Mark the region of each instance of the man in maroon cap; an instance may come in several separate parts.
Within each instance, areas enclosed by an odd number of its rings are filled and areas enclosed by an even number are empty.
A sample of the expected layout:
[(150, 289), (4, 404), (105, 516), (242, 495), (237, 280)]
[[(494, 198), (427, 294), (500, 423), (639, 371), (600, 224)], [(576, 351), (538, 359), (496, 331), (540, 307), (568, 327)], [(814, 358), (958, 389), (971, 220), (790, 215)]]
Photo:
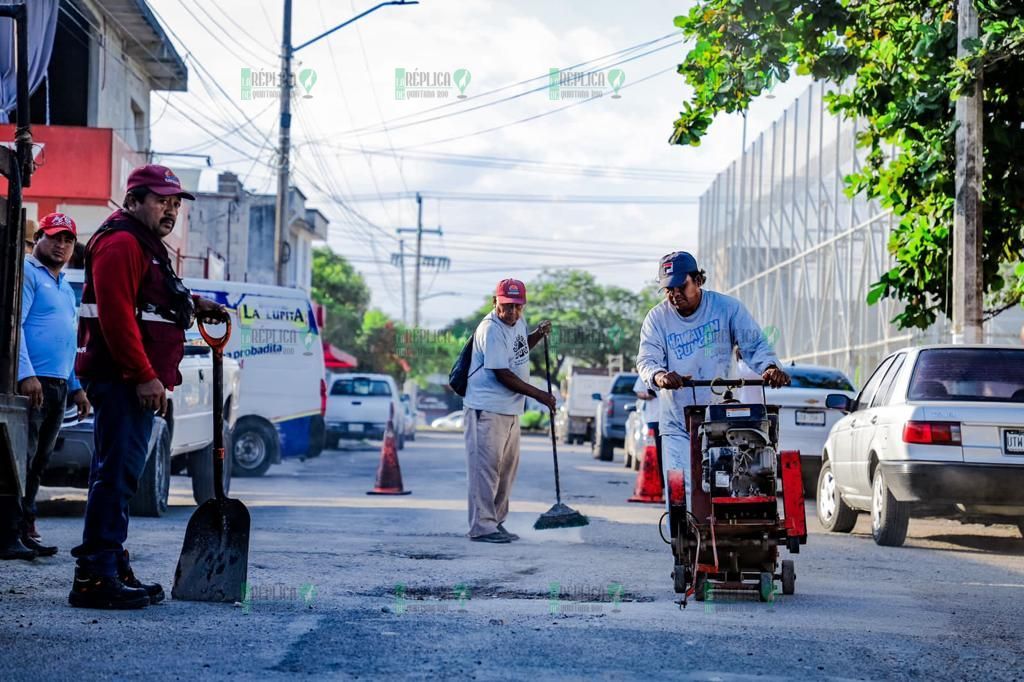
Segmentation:
[(510, 492), (516, 476), (520, 453), (520, 416), (524, 412), (526, 395), (554, 410), (556, 397), (529, 384), (529, 352), (539, 341), (550, 333), (551, 321), (541, 321), (536, 329), (529, 333), (521, 314), (526, 303), (526, 288), (522, 281), (504, 278), (498, 285), (493, 300), (494, 308), (476, 328), (464, 406), (465, 410), (464, 424), (467, 453), (469, 536), (472, 541), (504, 544), (520, 538), (505, 529), (504, 522), (508, 513)]
[(50, 556), (57, 553), (58, 547), (44, 545), (36, 527), (36, 498), (42, 477), (52, 454), (64, 417), (66, 402), (69, 395), (77, 407), (80, 420), (88, 414), (89, 404), (73, 370), (75, 358), (76, 302), (74, 293), (62, 272), (72, 253), (77, 240), (76, 225), (70, 217), (60, 212), (43, 216), (35, 233), (32, 254), (25, 257), (21, 305), (20, 348), (17, 371), (19, 393), (29, 398), (29, 425), (24, 496), (20, 501), (15, 497), (0, 497), (0, 559), (33, 559), (37, 556)]
[(173, 231), (183, 199), (193, 199), (170, 169), (155, 164), (136, 168), (129, 176), (123, 207), (110, 215), (87, 244), (84, 286), (80, 311), (76, 369), (95, 409), (95, 443), (82, 543), (71, 551), (78, 561), (69, 601), (72, 606), (94, 608), (140, 608), (165, 598), (161, 585), (141, 583), (134, 575), (123, 543), (127, 537), (129, 501), (135, 493), (146, 462), (155, 414), (165, 413), (167, 392), (182, 382), (177, 366), (183, 356), (185, 333), (196, 317), (218, 322), (227, 316), (222, 306), (191, 294), (175, 273), (162, 239)]

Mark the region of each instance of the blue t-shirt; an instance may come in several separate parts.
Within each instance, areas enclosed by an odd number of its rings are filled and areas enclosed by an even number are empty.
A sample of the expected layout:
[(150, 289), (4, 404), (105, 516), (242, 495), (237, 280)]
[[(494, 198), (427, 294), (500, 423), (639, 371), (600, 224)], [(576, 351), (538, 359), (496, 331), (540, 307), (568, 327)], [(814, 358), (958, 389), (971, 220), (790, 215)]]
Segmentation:
[(17, 377), (19, 382), (29, 376), (67, 379), (69, 391), (77, 391), (81, 386), (74, 372), (77, 342), (77, 314), (75, 293), (62, 272), (56, 279), (50, 271), (34, 257), (25, 257), (21, 309), (21, 334)]

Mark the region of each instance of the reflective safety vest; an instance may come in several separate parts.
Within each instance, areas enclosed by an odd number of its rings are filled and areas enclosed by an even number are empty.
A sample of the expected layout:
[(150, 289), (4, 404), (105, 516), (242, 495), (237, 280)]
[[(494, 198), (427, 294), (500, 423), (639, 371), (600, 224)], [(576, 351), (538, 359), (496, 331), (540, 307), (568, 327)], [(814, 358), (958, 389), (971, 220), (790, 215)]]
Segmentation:
[[(138, 376), (139, 369), (127, 366), (119, 358), (125, 358), (126, 344), (136, 343), (131, 335), (119, 336), (115, 330), (100, 328), (99, 306), (114, 307), (114, 303), (97, 302), (92, 270), (92, 255), (98, 244), (119, 232), (131, 232), (142, 251), (146, 266), (137, 290), (129, 295), (135, 301), (133, 317), (115, 318), (118, 324), (136, 325), (141, 335), (142, 349), (157, 377), (168, 389), (181, 384), (178, 366), (184, 354), (185, 329), (189, 326), (184, 308), (192, 309), (191, 295), (173, 272), (166, 249), (161, 241), (134, 218), (119, 210), (108, 218), (86, 246), (85, 281), (79, 313), (77, 373), (84, 383), (92, 380), (125, 381), (140, 384), (153, 376)], [(104, 259), (104, 269), (121, 266), (126, 259)], [(109, 313), (104, 320), (109, 322)]]

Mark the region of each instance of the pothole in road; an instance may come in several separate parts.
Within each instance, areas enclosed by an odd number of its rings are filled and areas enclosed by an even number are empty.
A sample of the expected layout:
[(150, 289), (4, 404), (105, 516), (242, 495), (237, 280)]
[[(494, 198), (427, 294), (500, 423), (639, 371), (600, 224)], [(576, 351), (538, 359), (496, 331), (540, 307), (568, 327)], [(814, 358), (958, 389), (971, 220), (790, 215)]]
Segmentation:
[(439, 552), (406, 551), (398, 550), (376, 549), (370, 552), (374, 554), (412, 560), (435, 561), (448, 561), (465, 558), (464, 556), (456, 554)]
[(455, 586), (449, 585), (399, 585), (389, 588), (379, 588), (364, 593), (360, 596), (387, 597), (399, 596), (405, 599), (420, 600), (454, 601), (470, 599), (552, 600), (562, 602), (574, 602), (589, 603), (594, 602), (645, 603), (656, 601), (653, 596), (639, 594), (625, 590), (611, 589), (613, 585), (583, 587), (572, 585), (557, 586), (553, 583), (548, 589), (535, 591), (510, 588), (506, 586), (486, 583), (468, 583)]

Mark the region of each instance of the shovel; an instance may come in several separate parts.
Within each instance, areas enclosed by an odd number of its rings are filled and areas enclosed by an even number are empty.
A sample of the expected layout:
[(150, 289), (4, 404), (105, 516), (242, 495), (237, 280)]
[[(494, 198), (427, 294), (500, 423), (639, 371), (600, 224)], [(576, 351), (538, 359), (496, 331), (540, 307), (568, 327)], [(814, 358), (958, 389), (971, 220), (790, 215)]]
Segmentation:
[(250, 530), (250, 513), (241, 501), (227, 498), (224, 491), (223, 384), (223, 351), (230, 336), (231, 326), (228, 319), (223, 337), (216, 338), (207, 331), (201, 320), (198, 324), (200, 332), (213, 351), (213, 475), (215, 496), (198, 507), (189, 520), (172, 588), (172, 597), (177, 600), (221, 602), (242, 602), (247, 578), (248, 550)]

